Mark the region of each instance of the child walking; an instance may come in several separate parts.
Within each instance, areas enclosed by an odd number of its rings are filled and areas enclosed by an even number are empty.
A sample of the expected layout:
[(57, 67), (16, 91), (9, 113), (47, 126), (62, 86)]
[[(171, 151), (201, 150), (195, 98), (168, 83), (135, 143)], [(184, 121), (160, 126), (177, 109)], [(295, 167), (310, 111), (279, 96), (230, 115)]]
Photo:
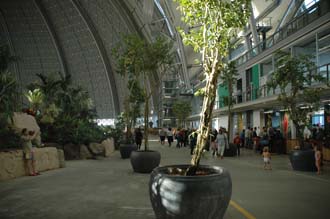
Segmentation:
[(237, 148), (237, 156), (240, 156), (240, 150), (241, 140), (238, 132), (237, 132), (233, 141), (234, 145), (235, 144)]
[(315, 164), (317, 168), (317, 173), (318, 175), (321, 174), (321, 168), (322, 156), (320, 148), (318, 145), (314, 145), (314, 150), (315, 160)]
[(268, 147), (264, 147), (262, 155), (263, 157), (264, 165), (264, 169), (267, 170), (267, 169), (272, 170), (272, 168), (270, 163), (271, 157), (271, 153), (270, 155), (269, 149)]

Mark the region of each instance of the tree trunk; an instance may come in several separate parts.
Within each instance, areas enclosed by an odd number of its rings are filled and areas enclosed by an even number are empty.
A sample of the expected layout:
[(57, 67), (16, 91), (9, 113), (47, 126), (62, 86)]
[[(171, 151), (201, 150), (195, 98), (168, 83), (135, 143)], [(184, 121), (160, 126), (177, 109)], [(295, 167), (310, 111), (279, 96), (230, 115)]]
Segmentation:
[(231, 122), (232, 118), (231, 107), (229, 104), (228, 111), (228, 124), (227, 128), (228, 128), (227, 134), (228, 142), (230, 142), (231, 136)]
[(301, 127), (297, 121), (293, 121), (294, 125), (296, 129), (296, 137), (298, 140), (300, 148), (304, 147), (303, 146), (303, 139), (304, 141), (303, 136), (303, 132), (301, 131)]
[[(208, 141), (211, 127), (212, 114), (215, 102), (216, 91), (217, 85), (217, 79), (220, 71), (216, 71), (214, 67), (209, 75), (205, 89), (205, 92), (203, 102), (203, 106), (202, 108), (200, 121), (198, 139), (197, 137), (197, 142), (194, 154), (191, 161), (191, 165), (196, 169), (199, 164), (203, 150), (205, 147)], [(187, 175), (191, 175), (188, 172)]]
[[(149, 120), (148, 122), (149, 114), (149, 99), (151, 95), (146, 95), (145, 98), (144, 116), (144, 141), (145, 151), (149, 150), (148, 149), (148, 128)], [(147, 92), (145, 89), (145, 93), (147, 94)]]
[(231, 126), (232, 112), (231, 114), (232, 106), (232, 99), (233, 87), (231, 82), (229, 82), (228, 89), (228, 94), (229, 92), (228, 99), (228, 124), (227, 129), (228, 127), (228, 132), (227, 139), (228, 137), (228, 142), (230, 142), (231, 136)]

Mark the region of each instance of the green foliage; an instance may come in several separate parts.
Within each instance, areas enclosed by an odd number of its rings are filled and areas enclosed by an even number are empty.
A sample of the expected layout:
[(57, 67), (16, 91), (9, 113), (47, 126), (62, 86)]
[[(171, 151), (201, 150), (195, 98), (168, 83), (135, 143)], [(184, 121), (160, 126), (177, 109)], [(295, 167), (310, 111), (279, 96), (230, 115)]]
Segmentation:
[(206, 93), (205, 87), (203, 88), (201, 88), (197, 90), (194, 94), (194, 96), (198, 96), (196, 97), (201, 96), (203, 96), (201, 97), (205, 96), (205, 91)]
[(44, 96), (40, 89), (36, 88), (38, 89), (31, 90), (33, 91), (29, 90), (28, 91), (25, 95), (25, 96), (28, 100), (30, 104), (30, 108), (34, 110), (35, 113), (38, 110), (40, 110), (40, 105), (41, 107), (44, 97)]
[(18, 86), (17, 81), (14, 75), (8, 72), (8, 68), (11, 62), (18, 60), (16, 57), (10, 55), (9, 49), (7, 45), (2, 45), (0, 48), (0, 148), (11, 148), (20, 147), (20, 139), (18, 134), (14, 132), (14, 130), (10, 128), (8, 124), (8, 120), (12, 119), (13, 113), (17, 107)]
[(41, 92), (44, 97), (44, 104), (48, 105), (46, 104), (54, 103), (57, 97), (58, 92), (59, 90), (60, 80), (57, 79), (55, 74), (51, 74), (48, 76), (45, 75), (40, 73), (35, 75), (39, 78), (39, 82), (34, 82), (27, 86), (27, 89), (32, 91), (37, 89)]
[(18, 57), (14, 56), (11, 56), (10, 53), (8, 45), (1, 45), (0, 48), (0, 72), (2, 73), (7, 71), (10, 64), (10, 63), (14, 62), (18, 60)]
[(187, 28), (178, 28), (185, 44), (192, 46), (195, 51), (201, 53), (202, 57), (201, 63), (204, 71), (206, 82), (203, 104), (199, 129), (199, 135), (193, 158), (191, 162), (193, 166), (192, 170), (196, 170), (196, 167), (199, 163), (203, 150), (206, 145), (210, 131), (210, 126), (212, 118), (212, 111), (215, 103), (216, 89), (218, 77), (223, 70), (224, 65), (222, 62), (226, 57), (231, 46), (230, 41), (233, 37), (236, 37), (239, 30), (244, 27), (250, 14), (249, 8), (251, 1), (249, 0), (222, 1), (216, 0), (174, 0), (179, 3), (179, 6), (182, 16), (182, 21), (186, 24)]
[(14, 130), (7, 126), (7, 124), (0, 124), (0, 150), (3, 149), (16, 148), (20, 148), (21, 146), (20, 137)]
[(191, 104), (187, 101), (175, 101), (172, 108), (175, 116), (179, 121), (178, 124), (179, 127), (184, 127), (184, 124), (186, 119), (190, 114), (192, 110)]
[(233, 89), (237, 80), (238, 74), (235, 61), (233, 61), (225, 64), (223, 70), (221, 75), (220, 73), (220, 79), (223, 83), (228, 89), (229, 96), (228, 97), (228, 106), (232, 107), (233, 103), (232, 101), (233, 97)]
[(297, 132), (298, 138), (302, 140), (303, 129), (308, 122), (308, 114), (313, 111), (318, 109), (320, 105), (320, 96), (322, 89), (313, 87), (311, 86), (312, 82), (320, 82), (324, 80), (315, 70), (316, 66), (312, 60), (312, 56), (308, 55), (301, 55), (293, 56), (289, 53), (278, 51), (275, 56), (277, 59), (275, 70), (267, 84), (269, 89), (274, 89), (279, 88), (280, 92), (278, 99), (284, 108), (288, 109), (288, 112), (296, 128)]
[(54, 123), (56, 118), (59, 116), (60, 110), (54, 103), (52, 103), (46, 107), (42, 113), (40, 121), (43, 123), (48, 124), (52, 124)]
[(11, 73), (7, 72), (0, 72), (0, 119), (2, 119), (6, 121), (10, 118), (11, 118), (16, 107), (17, 101), (16, 103), (18, 93), (17, 91), (17, 87), (18, 87), (16, 79)]
[(123, 135), (123, 131), (125, 128), (125, 123), (124, 119), (123, 114), (120, 114), (117, 118), (115, 123), (115, 127), (108, 126), (103, 128), (104, 132), (106, 136), (107, 137), (111, 137), (114, 139), (115, 149), (118, 149), (120, 145), (120, 143), (122, 143), (124, 142)]
[[(152, 81), (153, 76), (158, 73), (156, 71), (162, 68), (165, 73), (173, 61), (173, 54), (171, 53), (172, 43), (161, 37), (157, 37), (153, 42), (149, 42), (137, 35), (128, 35), (123, 38), (124, 43), (118, 44), (113, 53), (117, 60), (117, 72), (127, 80), (128, 84), (127, 88), (130, 93), (126, 95), (124, 106), (125, 110), (124, 115), (127, 128), (129, 131), (133, 122), (140, 114), (140, 106), (142, 102), (144, 102), (145, 140), (145, 149), (147, 149), (148, 125), (149, 101), (152, 95), (153, 89), (158, 89), (157, 86), (160, 80), (157, 81)], [(129, 139), (130, 134), (128, 131), (126, 139)], [(154, 86), (147, 86), (149, 81), (149, 85), (153, 82)], [(141, 88), (141, 84), (143, 84), (143, 89)]]
[(180, 34), (182, 35), (183, 41), (186, 45), (191, 45), (197, 53), (199, 52), (210, 55), (203, 57), (204, 61), (207, 59), (213, 59), (212, 55), (210, 54), (214, 48), (218, 49), (222, 56), (226, 56), (228, 51), (230, 40), (232, 37), (236, 36), (238, 30), (245, 25), (250, 14), (247, 8), (250, 3), (250, 0), (223, 1), (211, 0), (195, 0), (191, 1), (183, 0), (174, 0), (180, 4), (179, 8), (182, 14), (182, 20), (188, 27), (187, 31), (179, 27)]
[(81, 87), (72, 84), (71, 75), (64, 76), (60, 73), (56, 74), (58, 75), (52, 74), (48, 76), (42, 74), (38, 74), (40, 81), (32, 84), (28, 87), (37, 89), (42, 93), (43, 99), (40, 109), (41, 113), (38, 118), (41, 129), (43, 141), (53, 142), (57, 142), (63, 145), (68, 143), (81, 144), (87, 144), (91, 142), (98, 142), (104, 138), (104, 132), (96, 125), (95, 120), (97, 116), (91, 99), (89, 96), (88, 92)]

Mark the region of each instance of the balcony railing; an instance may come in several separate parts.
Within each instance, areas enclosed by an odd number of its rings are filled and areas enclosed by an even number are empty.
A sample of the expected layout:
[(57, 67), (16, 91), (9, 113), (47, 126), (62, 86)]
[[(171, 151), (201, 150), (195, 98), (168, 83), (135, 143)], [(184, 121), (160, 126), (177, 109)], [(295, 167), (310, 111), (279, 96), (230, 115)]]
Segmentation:
[[(249, 86), (247, 90), (238, 92), (234, 95), (233, 96), (233, 101), (234, 105), (237, 104), (251, 102), (263, 98), (269, 97), (280, 94), (280, 89), (278, 88), (274, 90), (272, 89), (268, 89), (267, 85), (264, 85), (260, 87), (255, 87), (251, 86)], [(319, 82), (312, 82), (311, 86), (318, 86), (326, 84), (329, 86), (330, 84), (330, 63), (327, 64), (322, 66), (320, 66), (311, 72), (305, 74), (317, 74), (323, 77), (325, 81)], [(216, 103), (214, 107), (214, 109), (219, 109), (227, 106), (226, 103), (225, 98), (228, 98), (226, 97), (221, 97), (220, 100), (216, 101)], [(288, 85), (287, 90), (289, 93), (290, 88)]]
[(242, 55), (237, 58), (236, 61), (237, 65), (243, 64), (254, 57), (260, 54), (267, 49), (272, 47), (277, 44), (284, 39), (302, 29), (306, 26), (327, 13), (330, 12), (330, 7), (326, 0), (322, 0), (315, 4), (309, 8), (303, 13), (285, 25), (272, 35), (267, 38), (266, 40), (261, 42), (251, 49), (247, 51)]

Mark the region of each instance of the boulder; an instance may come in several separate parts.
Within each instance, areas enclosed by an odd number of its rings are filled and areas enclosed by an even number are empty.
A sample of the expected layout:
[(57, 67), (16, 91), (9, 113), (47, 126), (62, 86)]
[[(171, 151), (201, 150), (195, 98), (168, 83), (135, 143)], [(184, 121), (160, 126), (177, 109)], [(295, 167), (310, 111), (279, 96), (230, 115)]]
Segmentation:
[(13, 150), (5, 152), (0, 152), (0, 180), (4, 180), (14, 178), (18, 176), (22, 176), (26, 175), (25, 170), (24, 162), (23, 158), (23, 154), (22, 150)]
[(56, 148), (50, 147), (46, 147), (44, 148), (35, 148), (36, 168), (39, 171), (43, 171), (47, 170), (56, 169), (60, 167), (58, 153)]
[(105, 149), (103, 145), (98, 143), (90, 143), (89, 146), (88, 146), (90, 150), (93, 155), (100, 155), (104, 156), (105, 152)]
[(80, 159), (80, 145), (70, 144), (66, 144), (66, 146), (65, 144), (63, 148), (64, 150), (64, 154), (65, 160), (75, 160)]
[(61, 149), (57, 149), (59, 161), (59, 166), (60, 168), (64, 168), (66, 166), (65, 161), (64, 151)]
[(21, 130), (25, 128), (29, 131), (33, 131), (37, 133), (37, 135), (33, 142), (36, 146), (41, 146), (40, 128), (36, 121), (35, 117), (32, 116), (25, 113), (19, 112), (15, 112), (13, 116), (12, 125), (12, 126), (17, 133), (21, 133), (23, 131)]
[(93, 156), (88, 149), (86, 145), (80, 145), (80, 158), (83, 159), (89, 159), (93, 158)]
[[(10, 151), (0, 152), (0, 181), (14, 178), (27, 175), (27, 171), (25, 168), (25, 162), (23, 158), (23, 150), (8, 150)], [(62, 153), (62, 157), (56, 148), (52, 147), (45, 147), (43, 148), (35, 148), (36, 166), (37, 171), (42, 171), (54, 169), (58, 168), (62, 165), (63, 166), (64, 159), (63, 150)]]
[(115, 151), (114, 140), (113, 138), (109, 138), (107, 139), (103, 141), (102, 140), (101, 146), (102, 144), (105, 150), (105, 157), (108, 157)]
[(45, 145), (43, 146), (48, 147), (54, 147), (58, 149), (63, 149), (63, 146), (57, 143), (53, 142), (48, 142), (43, 144)]

